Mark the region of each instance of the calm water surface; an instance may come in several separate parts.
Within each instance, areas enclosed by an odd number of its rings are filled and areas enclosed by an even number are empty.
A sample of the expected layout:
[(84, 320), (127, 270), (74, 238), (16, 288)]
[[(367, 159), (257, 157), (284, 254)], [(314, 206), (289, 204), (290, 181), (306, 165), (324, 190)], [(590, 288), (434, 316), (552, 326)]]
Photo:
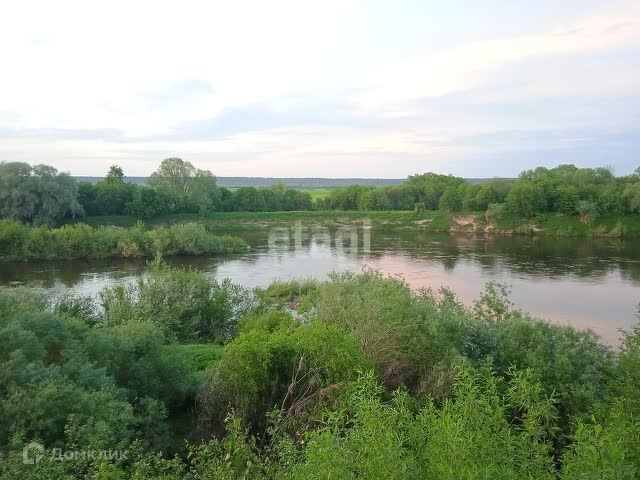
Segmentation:
[[(592, 329), (613, 345), (618, 343), (620, 328), (627, 329), (635, 323), (636, 308), (640, 299), (640, 242), (632, 240), (514, 237), (468, 237), (419, 233), (388, 233), (359, 229), (334, 230), (322, 229), (296, 230), (292, 228), (257, 232), (232, 232), (245, 238), (252, 246), (251, 253), (224, 257), (190, 258), (171, 258), (169, 263), (192, 265), (219, 279), (227, 277), (247, 287), (264, 286), (277, 279), (304, 278), (323, 278), (333, 271), (358, 271), (369, 268), (403, 278), (416, 288), (449, 286), (466, 303), (472, 303), (488, 281), (498, 281), (511, 285), (511, 298), (518, 308), (554, 322)], [(110, 260), (0, 264), (0, 284), (38, 286), (54, 294), (70, 289), (82, 295), (96, 295), (104, 286), (132, 281), (147, 269), (144, 261)]]

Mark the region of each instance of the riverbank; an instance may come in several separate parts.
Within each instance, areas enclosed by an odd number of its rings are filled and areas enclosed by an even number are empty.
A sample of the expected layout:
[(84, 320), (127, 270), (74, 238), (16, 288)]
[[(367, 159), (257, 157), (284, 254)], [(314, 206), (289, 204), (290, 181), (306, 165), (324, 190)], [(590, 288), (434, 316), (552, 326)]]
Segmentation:
[[(148, 226), (160, 226), (193, 222), (203, 224), (208, 231), (253, 230), (274, 227), (293, 227), (299, 222), (303, 227), (323, 226), (328, 227), (353, 226), (361, 226), (366, 223), (377, 230), (389, 231), (413, 229), (417, 231), (464, 234), (536, 235), (543, 236), (629, 238), (640, 237), (640, 215), (601, 216), (589, 224), (582, 222), (578, 216), (554, 214), (538, 215), (532, 219), (504, 216), (499, 219), (490, 221), (486, 219), (485, 212), (451, 213), (440, 211), (412, 212), (408, 211), (298, 211), (294, 212), (222, 212), (203, 215), (197, 214), (176, 214), (157, 217), (144, 221)], [(139, 219), (132, 216), (95, 216), (76, 220), (94, 226), (111, 225), (123, 227), (133, 227)]]
[(111, 225), (99, 226), (92, 226), (85, 224), (75, 224), (65, 225), (59, 228), (50, 228), (45, 226), (33, 227), (10, 221), (0, 221), (0, 261), (56, 260), (110, 258), (150, 258), (157, 254), (168, 256), (179, 255), (192, 256), (243, 253), (249, 250), (248, 244), (240, 238), (228, 235), (218, 236), (207, 230), (203, 225), (196, 223), (182, 223), (148, 229), (140, 225), (128, 228)]

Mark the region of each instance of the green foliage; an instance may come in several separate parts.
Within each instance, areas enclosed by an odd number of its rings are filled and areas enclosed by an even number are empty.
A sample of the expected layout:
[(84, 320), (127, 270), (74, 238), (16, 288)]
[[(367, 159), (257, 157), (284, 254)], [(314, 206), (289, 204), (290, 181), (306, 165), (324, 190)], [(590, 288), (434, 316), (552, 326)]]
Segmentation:
[(93, 298), (89, 296), (78, 296), (69, 292), (65, 292), (53, 300), (52, 309), (55, 314), (83, 320), (91, 325), (97, 323), (96, 306)]
[(0, 162), (0, 217), (35, 224), (52, 224), (61, 219), (68, 216), (73, 217), (85, 215), (82, 207), (78, 201), (78, 187), (74, 179), (65, 173), (59, 173), (55, 168), (44, 165), (32, 166), (26, 163), (14, 162)]
[[(371, 376), (361, 377), (342, 401), (343, 408), (329, 418), (326, 427), (308, 434), (302, 460), (291, 468), (291, 478), (369, 478), (373, 479), (448, 478), (494, 478), (509, 479), (532, 478), (554, 478), (549, 444), (545, 441), (548, 423), (553, 419), (553, 405), (527, 373), (513, 375), (508, 384), (503, 386), (496, 378), (462, 370), (451, 400), (440, 408), (430, 402), (416, 412), (406, 394), (397, 393), (390, 403), (383, 402), (381, 392)], [(513, 408), (520, 411), (519, 422), (512, 423)]]
[(476, 197), (476, 208), (479, 210), (487, 210), (490, 205), (498, 203), (500, 199), (498, 191), (494, 185), (489, 183), (481, 186), (478, 191)]
[(497, 222), (501, 220), (506, 215), (507, 207), (505, 203), (493, 203), (488, 205), (486, 212), (486, 220), (489, 222)]
[(436, 367), (440, 362), (448, 360), (452, 352), (448, 341), (440, 337), (440, 333), (426, 305), (427, 297), (421, 295), (416, 297), (407, 284), (397, 279), (386, 278), (374, 271), (359, 275), (347, 273), (331, 275), (331, 281), (320, 285), (311, 302), (319, 320), (326, 323), (339, 325), (359, 339), (362, 349), (377, 368), (386, 386), (393, 388), (404, 385), (414, 391), (429, 390), (433, 383), (432, 375), (443, 373)]
[[(0, 461), (0, 478), (168, 479), (241, 478), (288, 479), (324, 478), (543, 479), (637, 478), (640, 459), (640, 326), (625, 334), (619, 353), (604, 347), (594, 334), (535, 320), (512, 308), (505, 285), (489, 284), (471, 308), (465, 307), (450, 290), (413, 292), (404, 282), (374, 273), (333, 275), (327, 282), (285, 282), (253, 293), (215, 282), (195, 271), (169, 268), (158, 259), (138, 284), (104, 290), (101, 310), (86, 299), (63, 295), (51, 301), (27, 289), (0, 289), (0, 450), (7, 453)], [(45, 458), (34, 466), (22, 462), (21, 448), (35, 439), (47, 448), (128, 450), (128, 461), (79, 459), (58, 462)], [(216, 337), (229, 341), (224, 347), (216, 343), (178, 344), (174, 341), (206, 341)], [(182, 452), (181, 447), (186, 437), (194, 441)]]
[(87, 258), (132, 257), (150, 257), (157, 254), (168, 255), (215, 255), (245, 252), (248, 248), (247, 243), (238, 237), (226, 236), (216, 236), (210, 233), (200, 224), (179, 224), (147, 230), (141, 223), (129, 229), (108, 226), (96, 228), (83, 224), (65, 225), (59, 228), (31, 227), (12, 221), (0, 220), (0, 247), (2, 251), (1, 259), (9, 260), (58, 259)]
[(576, 209), (580, 216), (581, 222), (588, 224), (592, 224), (596, 219), (598, 215), (598, 209), (595, 203), (583, 200), (583, 201), (578, 202)]
[(463, 206), (463, 197), (462, 193), (458, 187), (450, 186), (445, 189), (441, 196), (439, 200), (439, 209), (451, 212), (458, 212), (462, 210)]
[(623, 191), (622, 197), (626, 203), (629, 211), (636, 213), (640, 212), (640, 182), (636, 182), (638, 183), (628, 184)]
[(122, 179), (117, 177), (113, 178), (108, 177), (95, 185), (95, 201), (96, 209), (103, 214), (121, 214), (125, 213), (127, 203), (131, 201), (135, 187), (129, 184), (125, 184)]
[[(169, 158), (162, 161), (157, 171), (153, 173), (149, 179), (148, 184), (162, 196), (156, 200), (158, 213), (152, 212), (144, 212), (150, 216), (157, 214), (161, 211), (204, 212), (216, 210), (220, 204), (221, 193), (217, 186), (216, 178), (210, 171), (197, 169), (189, 162), (178, 158)], [(137, 207), (132, 204), (132, 208)]]
[(576, 187), (572, 185), (561, 185), (556, 189), (555, 196), (555, 210), (564, 213), (572, 214), (576, 211), (577, 203), (579, 198), (578, 195), (578, 191)]
[(331, 393), (340, 383), (355, 377), (358, 371), (370, 365), (364, 356), (356, 339), (337, 326), (316, 322), (306, 325), (294, 325), (285, 319), (278, 327), (271, 331), (258, 328), (243, 332), (226, 346), (218, 367), (209, 382), (200, 394), (201, 402), (212, 413), (223, 411), (230, 404), (236, 413), (250, 420), (255, 427), (263, 425), (266, 413), (276, 406), (292, 416), (296, 416)]
[(440, 210), (448, 212), (471, 211), (486, 211), (491, 205), (505, 203), (512, 216), (530, 218), (538, 213), (555, 212), (573, 215), (582, 201), (593, 203), (599, 215), (618, 215), (640, 211), (637, 176), (617, 177), (607, 168), (578, 168), (573, 165), (563, 165), (550, 169), (542, 167), (522, 172), (518, 179), (491, 179), (475, 185), (459, 177), (429, 173), (409, 176), (401, 185), (384, 187), (357, 185), (334, 188), (323, 192), (298, 190), (278, 184), (267, 188), (243, 187), (233, 189), (219, 188), (213, 174), (179, 158), (169, 158), (162, 161), (157, 171), (152, 174), (146, 187), (127, 183), (121, 168), (113, 164), (104, 179), (95, 185), (85, 182), (78, 184), (66, 174), (58, 174), (53, 168), (42, 165), (34, 167), (19, 163), (4, 163), (0, 165), (0, 192), (0, 216), (38, 224), (52, 224), (65, 218), (86, 215), (129, 215), (137, 219), (156, 219), (169, 214), (197, 214), (201, 216), (215, 212), (268, 212), (322, 210), (361, 211), (414, 210), (417, 214), (424, 210)]
[(127, 214), (135, 216), (142, 219), (148, 219), (155, 216), (166, 214), (170, 212), (170, 199), (166, 194), (161, 191), (146, 187), (137, 187), (132, 196), (132, 200), (126, 204), (126, 210)]
[(506, 205), (508, 210), (513, 214), (528, 218), (533, 216), (537, 212), (546, 210), (546, 202), (543, 190), (538, 186), (534, 184), (526, 182), (518, 182), (514, 184), (506, 198)]
[(109, 325), (125, 325), (132, 322), (152, 321), (166, 337), (167, 341), (176, 342), (214, 341), (228, 338), (235, 333), (238, 318), (244, 314), (252, 305), (252, 297), (242, 288), (226, 280), (218, 282), (194, 270), (170, 267), (164, 264), (157, 264), (152, 266), (148, 274), (134, 284), (109, 287), (100, 292), (101, 305), (104, 310), (104, 322)]
[(222, 345), (211, 343), (205, 343), (201, 344), (174, 344), (166, 345), (165, 348), (171, 352), (178, 352), (183, 356), (190, 359), (192, 370), (196, 372), (204, 372), (217, 366), (222, 355), (223, 349)]
[(126, 388), (132, 401), (137, 398), (150, 397), (161, 401), (169, 407), (178, 406), (186, 399), (193, 387), (190, 376), (189, 359), (183, 352), (163, 348), (164, 338), (156, 323), (149, 321), (131, 321), (111, 328), (102, 328), (95, 334), (87, 338), (85, 342), (88, 358), (106, 369), (107, 374), (113, 378), (119, 386)]

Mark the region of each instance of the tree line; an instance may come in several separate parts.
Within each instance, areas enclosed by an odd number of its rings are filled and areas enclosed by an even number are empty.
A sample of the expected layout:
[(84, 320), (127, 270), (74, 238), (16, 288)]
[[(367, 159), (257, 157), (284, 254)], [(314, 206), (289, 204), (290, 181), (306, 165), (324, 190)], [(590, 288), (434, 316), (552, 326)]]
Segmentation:
[(357, 185), (333, 188), (326, 197), (313, 201), (309, 192), (277, 185), (267, 188), (243, 187), (232, 190), (217, 186), (215, 177), (210, 171), (198, 169), (188, 162), (175, 157), (164, 160), (144, 186), (127, 183), (123, 170), (115, 165), (110, 168), (105, 178), (97, 183), (77, 182), (66, 173), (59, 173), (53, 167), (42, 165), (31, 166), (23, 163), (0, 163), (0, 216), (35, 224), (51, 224), (66, 218), (87, 215), (131, 215), (141, 219), (173, 213), (198, 213), (238, 211), (335, 210), (351, 211), (410, 210), (444, 210), (450, 212), (487, 211), (490, 218), (505, 215), (531, 217), (537, 214), (551, 212), (580, 216), (586, 223), (601, 215), (620, 215), (640, 212), (640, 167), (632, 175), (616, 177), (609, 168), (579, 168), (573, 165), (561, 165), (550, 169), (542, 167), (522, 172), (517, 179), (493, 179), (473, 185), (459, 177), (429, 173), (409, 176), (401, 185), (380, 187)]
[[(414, 292), (401, 280), (371, 272), (335, 274), (326, 282), (285, 282), (252, 291), (189, 269), (171, 268), (157, 259), (140, 281), (104, 288), (97, 300), (67, 294), (48, 299), (36, 291), (20, 288), (0, 288), (0, 451), (0, 479), (45, 479), (142, 480), (363, 478), (370, 479), (525, 479), (637, 478), (640, 469), (640, 328), (625, 334), (619, 352), (604, 346), (593, 333), (541, 322), (513, 308), (504, 286), (490, 283), (470, 308), (463, 305), (450, 290)], [(113, 458), (71, 457), (62, 462), (46, 453), (53, 451), (119, 451), (127, 454)], [(37, 463), (24, 463), (23, 451), (34, 441), (46, 450)]]
[(640, 167), (632, 175), (616, 177), (609, 168), (579, 168), (574, 165), (560, 165), (550, 169), (542, 167), (522, 172), (517, 179), (492, 179), (473, 185), (459, 177), (429, 173), (409, 176), (401, 185), (378, 188), (364, 187), (356, 185), (332, 190), (327, 198), (320, 201), (317, 206), (322, 209), (355, 210), (444, 210), (450, 212), (488, 211), (490, 215), (510, 214), (521, 217), (531, 217), (539, 213), (554, 212), (572, 215), (579, 215), (585, 219), (593, 219), (599, 215), (618, 215), (640, 212)]

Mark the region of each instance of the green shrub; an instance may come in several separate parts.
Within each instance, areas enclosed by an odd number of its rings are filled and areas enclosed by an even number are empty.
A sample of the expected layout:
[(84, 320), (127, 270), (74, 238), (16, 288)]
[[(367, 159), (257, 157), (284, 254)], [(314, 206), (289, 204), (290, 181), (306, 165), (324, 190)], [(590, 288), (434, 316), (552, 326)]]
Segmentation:
[(253, 305), (252, 296), (245, 290), (227, 280), (218, 282), (195, 270), (180, 268), (173, 268), (161, 263), (152, 266), (148, 273), (133, 284), (108, 287), (100, 292), (101, 305), (104, 310), (104, 322), (109, 325), (118, 325), (139, 321), (151, 321), (158, 327), (168, 341), (188, 343), (221, 340), (232, 337), (235, 333), (237, 322)]
[(506, 204), (502, 203), (492, 203), (489, 204), (485, 215), (488, 222), (496, 222), (500, 220), (505, 216), (506, 212)]
[(193, 223), (176, 225), (148, 230), (140, 223), (128, 229), (109, 226), (96, 228), (83, 224), (65, 225), (59, 228), (39, 227), (28, 227), (16, 222), (0, 220), (0, 259), (9, 260), (96, 258), (121, 257), (150, 257), (157, 254), (168, 255), (215, 255), (247, 252), (248, 246), (244, 240), (231, 236), (216, 236), (208, 232), (203, 225)]
[(287, 411), (290, 416), (302, 415), (306, 408), (310, 408), (342, 382), (355, 377), (360, 369), (367, 368), (370, 364), (365, 358), (360, 348), (358, 340), (337, 326), (314, 322), (309, 325), (294, 326), (284, 323), (271, 332), (261, 329), (254, 329), (240, 335), (226, 346), (218, 367), (200, 394), (201, 403), (210, 415), (222, 419), (228, 405), (239, 415), (249, 420), (254, 428), (264, 428), (265, 414), (275, 407)]

